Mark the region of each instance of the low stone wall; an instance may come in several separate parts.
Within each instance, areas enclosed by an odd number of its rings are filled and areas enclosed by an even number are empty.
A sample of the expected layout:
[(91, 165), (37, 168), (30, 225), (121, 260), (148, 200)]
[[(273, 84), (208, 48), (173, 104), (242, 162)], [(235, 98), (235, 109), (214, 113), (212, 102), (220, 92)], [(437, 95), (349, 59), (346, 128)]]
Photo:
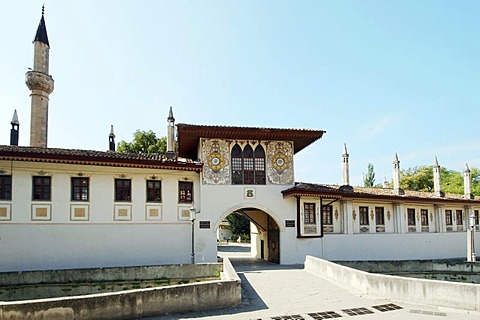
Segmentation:
[(228, 259), (224, 259), (224, 271), (222, 280), (144, 289), (131, 290), (119, 292), (60, 298), (33, 300), (17, 302), (6, 302), (0, 303), (0, 320), (14, 320), (27, 319), (31, 320), (58, 319), (72, 320), (95, 319), (130, 319), (167, 314), (212, 309), (236, 305), (241, 303), (241, 284), (238, 277), (231, 277), (231, 265)]
[(456, 283), (432, 280), (415, 279), (379, 274), (374, 274), (357, 270), (307, 255), (305, 263), (305, 270), (310, 273), (326, 278), (347, 289), (355, 292), (390, 299), (405, 301), (415, 303), (421, 303), (467, 310), (480, 311), (480, 285), (474, 284)]

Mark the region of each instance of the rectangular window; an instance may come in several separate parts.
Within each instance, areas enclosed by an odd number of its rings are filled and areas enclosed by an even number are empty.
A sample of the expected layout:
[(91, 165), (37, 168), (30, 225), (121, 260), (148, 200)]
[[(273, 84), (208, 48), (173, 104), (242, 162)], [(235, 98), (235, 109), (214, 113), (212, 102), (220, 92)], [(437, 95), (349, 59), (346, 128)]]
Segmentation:
[(384, 219), (384, 207), (375, 207), (375, 213), (376, 221), (376, 225), (383, 225), (385, 224)]
[(456, 222), (457, 226), (463, 225), (463, 214), (462, 210), (456, 210)]
[(34, 200), (39, 200), (50, 201), (51, 199), (51, 177), (41, 176), (34, 176), (32, 177), (33, 181), (32, 198)]
[(147, 180), (146, 184), (147, 188), (147, 202), (160, 202), (162, 201), (161, 192), (161, 181), (157, 180)]
[(323, 206), (322, 209), (322, 217), (323, 225), (333, 225), (333, 207), (331, 206)]
[(180, 181), (179, 184), (179, 203), (189, 203), (193, 202), (193, 182), (185, 181)]
[(315, 214), (315, 203), (304, 203), (304, 224), (314, 224), (316, 223)]
[(115, 201), (131, 201), (131, 179), (115, 179)]
[(360, 221), (360, 225), (369, 225), (368, 207), (359, 207)]
[(0, 178), (0, 200), (11, 200), (12, 197), (11, 193), (12, 183), (12, 179), (11, 175), (1, 175)]
[(415, 218), (415, 209), (409, 208), (407, 210), (408, 225), (410, 226), (414, 226), (416, 225)]
[(72, 177), (71, 180), (71, 200), (74, 201), (89, 201), (89, 178), (82, 178)]
[(427, 226), (429, 225), (428, 216), (428, 210), (424, 209), (421, 209), (421, 225), (423, 226)]
[(445, 210), (446, 225), (451, 225), (449, 226), (453, 225), (453, 224), (452, 210)]
[(479, 210), (474, 210), (474, 214), (475, 218), (474, 217), (475, 223), (475, 225), (478, 226), (479, 224)]

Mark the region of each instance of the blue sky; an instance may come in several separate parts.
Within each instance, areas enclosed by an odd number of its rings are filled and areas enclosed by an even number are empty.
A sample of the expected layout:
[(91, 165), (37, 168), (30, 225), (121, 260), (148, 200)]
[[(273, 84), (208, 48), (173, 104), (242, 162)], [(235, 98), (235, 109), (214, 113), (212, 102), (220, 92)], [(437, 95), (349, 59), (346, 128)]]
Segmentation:
[[(46, 0), (45, 16), (50, 44), (50, 72), (55, 81), (55, 90), (50, 97), (48, 146), (54, 147), (107, 150), (110, 125), (114, 125), (117, 141), (130, 140), (135, 129), (152, 130), (159, 136), (166, 136), (166, 120), (169, 106), (173, 106), (177, 123), (266, 127), (321, 129), (327, 131), (323, 138), (296, 155), (296, 180), (323, 183), (341, 183), (341, 157), (343, 143), (347, 143), (350, 159), (351, 184), (360, 185), (369, 162), (375, 166), (376, 182), (391, 178), (394, 153), (398, 153), (402, 168), (433, 164), (436, 155), (441, 166), (460, 171), (467, 161), (470, 167), (480, 167), (480, 40), (479, 1), (261, 1), (192, 1)], [(40, 18), (43, 1), (21, 0), (2, 4), (3, 17), (0, 21), (2, 36), (0, 92), (0, 144), (8, 144), (11, 116), (16, 108), (20, 122), (20, 145), (29, 145), (30, 94), (24, 83), (24, 74), (33, 63), (33, 39)]]

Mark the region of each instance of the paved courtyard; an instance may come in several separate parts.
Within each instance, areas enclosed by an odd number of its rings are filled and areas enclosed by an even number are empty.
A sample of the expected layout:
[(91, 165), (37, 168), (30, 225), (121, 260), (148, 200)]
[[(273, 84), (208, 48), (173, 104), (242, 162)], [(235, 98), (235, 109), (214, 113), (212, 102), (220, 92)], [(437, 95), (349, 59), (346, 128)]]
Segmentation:
[(323, 278), (308, 273), (303, 270), (303, 265), (279, 265), (256, 259), (250, 258), (250, 246), (239, 244), (231, 244), (227, 246), (219, 246), (219, 256), (230, 258), (242, 281), (242, 304), (235, 307), (206, 311), (149, 318), (153, 320), (180, 319), (260, 319), (264, 320), (273, 319), (346, 319), (352, 318), (367, 319), (390, 319), (407, 320), (414, 319), (437, 320), (447, 319), (480, 320), (480, 313), (422, 305), (373, 298), (368, 296), (359, 296), (341, 288)]

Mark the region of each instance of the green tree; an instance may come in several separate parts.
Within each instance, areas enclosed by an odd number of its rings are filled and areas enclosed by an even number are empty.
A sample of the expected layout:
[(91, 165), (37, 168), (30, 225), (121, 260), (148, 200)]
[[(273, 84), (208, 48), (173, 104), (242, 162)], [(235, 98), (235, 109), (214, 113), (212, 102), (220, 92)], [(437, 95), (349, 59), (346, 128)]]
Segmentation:
[(367, 169), (367, 173), (364, 177), (364, 187), (374, 187), (375, 181), (375, 175), (374, 168), (373, 164), (369, 163)]
[(243, 214), (237, 213), (233, 213), (229, 215), (228, 215), (226, 219), (227, 219), (230, 225), (230, 228), (232, 232), (235, 236), (248, 235), (250, 234), (250, 222)]
[[(407, 190), (432, 192), (434, 188), (433, 177), (433, 166), (421, 166), (419, 167), (409, 168), (402, 171), (401, 188)], [(441, 176), (441, 190), (447, 193), (464, 194), (464, 183), (463, 172), (451, 170), (442, 167), (440, 172)], [(471, 179), (472, 193), (475, 195), (480, 195), (480, 171), (476, 168), (471, 168)]]
[(155, 133), (152, 131), (147, 131), (137, 130), (133, 135), (133, 140), (130, 142), (120, 141), (117, 148), (117, 151), (123, 153), (157, 153), (164, 154), (166, 151), (166, 137), (157, 138)]

